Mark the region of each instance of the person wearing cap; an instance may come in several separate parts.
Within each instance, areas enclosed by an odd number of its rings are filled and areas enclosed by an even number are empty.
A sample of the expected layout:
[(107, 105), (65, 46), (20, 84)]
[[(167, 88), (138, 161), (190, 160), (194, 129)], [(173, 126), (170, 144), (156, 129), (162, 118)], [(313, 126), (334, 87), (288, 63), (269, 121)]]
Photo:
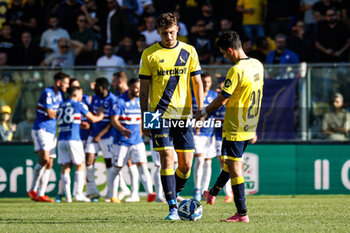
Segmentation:
[(323, 118), (322, 125), (322, 132), (325, 136), (326, 134), (326, 139), (333, 140), (348, 140), (347, 133), (348, 135), (349, 127), (349, 122), (346, 110), (342, 108), (343, 106), (343, 97), (341, 93), (336, 93), (333, 97), (333, 111), (330, 112), (325, 114)]
[(7, 105), (3, 105), (1, 108), (1, 115), (0, 134), (0, 142), (2, 142), (11, 141), (13, 136), (14, 131), (16, 130), (16, 125), (13, 125), (11, 122), (11, 107)]

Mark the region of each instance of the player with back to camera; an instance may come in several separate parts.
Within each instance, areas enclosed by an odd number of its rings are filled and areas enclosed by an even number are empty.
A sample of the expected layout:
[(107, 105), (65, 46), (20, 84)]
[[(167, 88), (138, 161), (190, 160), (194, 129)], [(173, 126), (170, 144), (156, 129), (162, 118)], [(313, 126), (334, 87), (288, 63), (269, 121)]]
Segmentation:
[[(203, 89), (200, 75), (201, 71), (197, 53), (194, 47), (177, 40), (177, 34), (179, 29), (176, 17), (170, 13), (163, 13), (157, 19), (157, 30), (161, 38), (161, 42), (155, 44), (144, 50), (140, 63), (139, 77), (141, 81), (140, 101), (141, 105), (142, 115), (149, 110), (148, 105), (150, 96), (150, 111), (155, 112), (154, 116), (161, 114), (163, 123), (169, 125), (169, 122), (174, 121), (182, 125), (192, 118), (192, 97), (190, 83), (192, 81), (194, 94), (197, 102), (199, 111), (203, 109)], [(153, 149), (160, 152), (161, 168), (160, 172), (163, 188), (169, 207), (169, 215), (164, 219), (171, 220), (180, 220), (177, 209), (177, 197), (184, 187), (189, 177), (192, 164), (194, 148), (192, 127), (179, 127), (163, 128), (161, 123), (161, 129), (149, 129), (143, 128), (143, 133), (148, 137), (152, 136), (153, 145)], [(174, 175), (174, 148), (178, 155), (178, 163), (179, 165)]]
[(32, 184), (28, 195), (32, 200), (46, 202), (53, 202), (45, 193), (48, 184), (52, 166), (53, 166), (53, 159), (56, 158), (56, 132), (57, 122), (56, 118), (59, 105), (63, 102), (63, 93), (66, 92), (69, 85), (69, 75), (62, 72), (59, 72), (54, 75), (54, 85), (45, 89), (41, 94), (36, 109), (37, 116), (33, 126), (32, 135), (34, 146), (34, 150), (39, 154), (39, 160), (34, 169)]
[(58, 110), (58, 126), (59, 130), (58, 139), (58, 164), (62, 165), (63, 173), (61, 176), (66, 197), (66, 202), (72, 202), (71, 189), (71, 180), (70, 176), (71, 166), (72, 162), (76, 166), (75, 179), (76, 186), (77, 188), (75, 196), (75, 201), (90, 202), (90, 199), (86, 197), (83, 193), (85, 179), (84, 164), (85, 158), (84, 148), (80, 133), (80, 127), (82, 116), (84, 116), (93, 123), (103, 120), (103, 109), (101, 106), (96, 116), (90, 112), (87, 105), (81, 102), (83, 97), (83, 90), (79, 87), (70, 87), (68, 90), (69, 98), (62, 104), (61, 104)]
[(226, 109), (223, 128), (223, 133), (222, 156), (225, 160), (225, 164), (213, 188), (209, 191), (205, 191), (204, 195), (208, 203), (213, 205), (216, 197), (224, 185), (231, 179), (232, 190), (234, 194), (234, 200), (237, 210), (234, 216), (222, 221), (229, 222), (249, 222), (245, 201), (243, 167), (242, 156), (250, 140), (254, 138), (258, 122), (262, 97), (264, 72), (263, 65), (257, 60), (249, 57), (244, 53), (238, 33), (231, 31), (221, 34), (215, 45), (220, 48), (220, 52), (234, 64), (228, 71), (221, 94), (208, 106), (201, 111), (201, 116), (206, 116), (220, 108), (221, 106), (225, 105)]
[[(223, 125), (225, 113), (225, 106), (223, 106), (213, 113), (215, 114), (214, 115), (215, 121), (221, 121), (221, 127), (219, 127), (215, 128), (215, 141), (216, 155), (220, 164), (221, 168), (223, 168), (225, 163), (223, 158), (222, 160), (221, 158), (222, 138)], [(225, 193), (225, 197), (224, 202), (233, 202), (233, 194), (231, 184), (229, 181), (224, 185), (223, 189)], [(224, 84), (225, 78), (220, 75), (216, 77), (218, 78), (216, 91), (219, 95), (220, 94), (222, 90)]]
[[(90, 127), (90, 123), (88, 119), (84, 116), (83, 115), (81, 119), (80, 132), (80, 137), (83, 143), (84, 146), (88, 136)], [(62, 200), (64, 189), (62, 179), (60, 179), (59, 182), (58, 191), (57, 195), (55, 199), (55, 202), (61, 202)], [(90, 111), (91, 98), (92, 97), (84, 94), (83, 95), (81, 102), (87, 106)], [(70, 88), (75, 87), (80, 87), (80, 83), (78, 79), (74, 78), (70, 78), (69, 85)], [(61, 173), (61, 178), (64, 173), (63, 168), (62, 166)], [(73, 164), (70, 164), (70, 168), (72, 165)]]
[[(112, 185), (114, 184), (113, 180), (119, 173), (122, 167), (127, 163), (128, 159), (131, 159), (132, 163), (136, 164), (138, 168), (141, 180), (147, 194), (147, 201), (150, 202), (155, 201), (156, 195), (153, 191), (151, 176), (148, 170), (147, 163), (146, 149), (141, 134), (141, 112), (139, 100), (140, 81), (134, 78), (128, 81), (129, 90), (123, 94), (119, 96), (117, 103), (113, 106), (112, 117), (112, 124), (117, 130), (115, 137), (119, 140), (114, 148), (112, 182), (108, 185)], [(133, 191), (132, 197), (135, 201), (139, 201), (138, 188)], [(114, 187), (110, 187), (112, 191)], [(110, 198), (114, 199), (115, 197)]]

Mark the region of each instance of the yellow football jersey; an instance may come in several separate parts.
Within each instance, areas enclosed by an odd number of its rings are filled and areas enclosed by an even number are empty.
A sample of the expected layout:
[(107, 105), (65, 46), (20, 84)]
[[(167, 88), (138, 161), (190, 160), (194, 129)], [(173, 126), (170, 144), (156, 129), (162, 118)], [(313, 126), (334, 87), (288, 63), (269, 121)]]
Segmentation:
[(247, 59), (242, 59), (229, 69), (222, 90), (223, 95), (229, 98), (225, 105), (226, 112), (225, 113), (223, 129), (223, 137), (230, 141), (243, 141), (251, 139), (254, 137), (259, 119), (261, 102), (263, 94), (263, 84), (264, 74), (263, 65), (258, 60), (251, 58), (245, 58)]
[(170, 119), (183, 119), (192, 118), (192, 97), (190, 85), (191, 77), (198, 74), (201, 74), (201, 68), (199, 62), (197, 53), (194, 47), (180, 41), (175, 47), (170, 49), (168, 48), (162, 47), (160, 43), (155, 44), (144, 50), (140, 61), (139, 78), (151, 80), (150, 99), (150, 111), (157, 111), (163, 113), (163, 118)]

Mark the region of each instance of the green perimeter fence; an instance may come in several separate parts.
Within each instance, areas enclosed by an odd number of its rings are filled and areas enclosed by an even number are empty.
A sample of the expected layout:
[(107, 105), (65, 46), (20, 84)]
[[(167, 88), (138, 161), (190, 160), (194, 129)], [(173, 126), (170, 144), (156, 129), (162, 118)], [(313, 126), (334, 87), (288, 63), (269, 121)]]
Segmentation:
[[(244, 156), (244, 172), (247, 194), (255, 194), (262, 195), (266, 194), (281, 195), (308, 194), (350, 194), (350, 145), (342, 142), (316, 143), (303, 143), (283, 144), (279, 143), (259, 144), (249, 145)], [(0, 197), (25, 197), (28, 190), (31, 184), (33, 171), (34, 166), (38, 160), (38, 156), (33, 152), (33, 145), (29, 144), (17, 144), (13, 145), (0, 145)], [(103, 196), (106, 192), (106, 169), (101, 155), (97, 160), (95, 165), (96, 169), (96, 182)], [(54, 171), (51, 175), (49, 184), (47, 190), (48, 195), (55, 196), (57, 191), (60, 168), (55, 159)], [(213, 158), (212, 169), (211, 185), (213, 185), (220, 172), (220, 166), (216, 158)], [(188, 196), (192, 195), (194, 190), (193, 179), (192, 173), (187, 184), (181, 195)], [(148, 163), (151, 173), (154, 174), (154, 165), (148, 149)], [(130, 179), (126, 167), (123, 172), (127, 184), (130, 184)]]

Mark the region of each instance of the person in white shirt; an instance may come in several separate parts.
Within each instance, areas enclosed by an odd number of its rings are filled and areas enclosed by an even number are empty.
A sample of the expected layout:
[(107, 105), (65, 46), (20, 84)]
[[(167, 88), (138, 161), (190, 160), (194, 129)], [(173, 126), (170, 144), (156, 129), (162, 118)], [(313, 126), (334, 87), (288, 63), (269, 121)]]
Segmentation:
[(145, 36), (146, 40), (146, 45), (149, 46), (153, 44), (161, 41), (161, 38), (156, 29), (156, 20), (154, 16), (150, 16), (146, 18), (145, 24), (146, 26), (146, 30), (142, 31), (141, 34)]
[(78, 41), (74, 40), (69, 40), (65, 38), (60, 38), (58, 42), (58, 50), (60, 50), (56, 53), (51, 54), (42, 61), (41, 64), (42, 66), (61, 67), (70, 67), (74, 66), (76, 56), (78, 56), (84, 47), (84, 46), (85, 45)]
[(105, 44), (104, 47), (104, 52), (105, 56), (100, 57), (97, 61), (96, 67), (108, 67), (110, 68), (103, 68), (103, 70), (114, 70), (115, 72), (115, 69), (110, 67), (120, 66), (125, 66), (126, 64), (123, 58), (119, 56), (113, 54), (113, 48), (111, 44)]
[(70, 37), (68, 33), (65, 29), (59, 27), (59, 21), (57, 15), (51, 15), (49, 18), (49, 29), (48, 29), (42, 33), (41, 37), (40, 46), (44, 53), (45, 53), (45, 57), (46, 57), (51, 54), (59, 52), (58, 47), (58, 42), (60, 38), (65, 38), (70, 39)]

